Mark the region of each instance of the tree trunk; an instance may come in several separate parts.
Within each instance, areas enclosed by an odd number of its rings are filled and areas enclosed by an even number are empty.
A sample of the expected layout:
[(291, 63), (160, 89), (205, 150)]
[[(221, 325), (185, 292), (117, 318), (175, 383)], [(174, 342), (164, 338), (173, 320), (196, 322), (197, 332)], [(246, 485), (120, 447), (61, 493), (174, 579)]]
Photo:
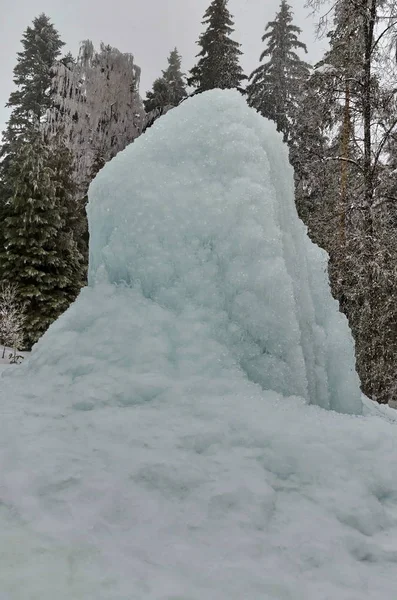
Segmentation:
[(374, 236), (372, 217), (372, 208), (374, 192), (374, 174), (371, 155), (372, 147), (371, 125), (372, 117), (371, 94), (371, 73), (374, 32), (377, 4), (378, 0), (363, 0), (363, 13), (364, 59), (362, 85), (362, 109), (364, 140), (363, 174), (364, 180), (363, 200), (360, 208), (361, 216), (361, 228), (359, 244), (359, 268), (362, 274), (360, 284), (359, 297), (361, 297), (358, 319), (360, 339), (357, 350), (358, 357), (363, 356), (362, 364), (366, 367), (362, 377), (363, 391), (374, 398), (374, 388), (376, 391), (376, 378), (377, 362), (376, 358), (377, 346), (377, 326), (375, 320), (377, 309), (377, 294), (375, 278), (374, 249)]
[(350, 86), (349, 79), (346, 77), (345, 90), (345, 99), (343, 125), (341, 151), (341, 155), (344, 160), (341, 161), (341, 177), (340, 200), (340, 229), (339, 233), (341, 249), (344, 248), (346, 241), (346, 197), (347, 193), (348, 167), (349, 152), (350, 132)]
[(372, 233), (371, 214), (370, 216), (373, 194), (373, 175), (371, 155), (371, 148), (372, 144), (371, 135), (371, 119), (372, 115), (371, 100), (371, 64), (375, 22), (376, 16), (377, 0), (364, 0), (363, 22), (364, 42), (364, 50), (365, 54), (364, 59), (363, 86), (363, 117), (364, 139), (364, 208), (366, 215), (366, 228), (368, 233)]

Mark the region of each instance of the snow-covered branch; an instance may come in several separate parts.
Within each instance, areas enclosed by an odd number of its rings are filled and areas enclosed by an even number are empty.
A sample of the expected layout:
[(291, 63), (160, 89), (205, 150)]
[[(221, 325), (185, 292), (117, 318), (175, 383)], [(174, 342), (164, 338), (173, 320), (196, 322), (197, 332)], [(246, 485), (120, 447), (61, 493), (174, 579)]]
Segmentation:
[(7, 346), (12, 348), (13, 352), (11, 358), (11, 362), (16, 362), (17, 356), (17, 351), (21, 349), (23, 342), (23, 332), (25, 321), (25, 317), (24, 312), (18, 301), (17, 286), (4, 283), (0, 285), (0, 341), (3, 346), (3, 351), (2, 358), (4, 359)]

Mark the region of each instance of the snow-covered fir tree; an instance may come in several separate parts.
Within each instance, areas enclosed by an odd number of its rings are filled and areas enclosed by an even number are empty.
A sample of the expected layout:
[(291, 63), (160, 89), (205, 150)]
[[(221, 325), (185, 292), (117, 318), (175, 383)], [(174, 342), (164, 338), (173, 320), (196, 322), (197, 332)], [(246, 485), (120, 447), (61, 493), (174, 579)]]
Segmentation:
[(12, 183), (13, 194), (8, 198), (3, 226), (4, 246), (0, 252), (0, 269), (3, 281), (18, 286), (18, 300), (23, 307), (26, 315), (24, 326), (24, 346), (29, 349), (61, 313), (65, 310), (78, 294), (83, 282), (83, 261), (74, 238), (73, 220), (74, 216), (73, 196), (72, 163), (69, 153), (61, 144), (56, 147), (56, 152), (44, 139), (39, 128), (26, 132), (25, 143), (20, 145), (7, 175)]
[(23, 51), (18, 53), (17, 65), (14, 69), (14, 83), (17, 88), (10, 96), (7, 105), (12, 111), (4, 133), (1, 153), (3, 156), (8, 155), (8, 160), (2, 163), (5, 169), (19, 140), (24, 141), (25, 133), (31, 126), (35, 127), (42, 122), (45, 117), (47, 110), (51, 108), (53, 101), (51, 91), (52, 68), (60, 54), (64, 44), (61, 40), (59, 34), (50, 20), (44, 13), (33, 20), (33, 24), (27, 28), (23, 35), (22, 41)]
[(158, 111), (161, 113), (167, 108), (172, 106), (170, 100), (170, 90), (168, 85), (164, 78), (160, 77), (162, 78), (157, 78), (154, 82), (151, 90), (147, 92), (146, 98), (144, 101), (144, 107), (147, 114), (151, 113), (154, 111)]
[(196, 43), (202, 48), (197, 56), (199, 59), (196, 65), (191, 69), (188, 85), (194, 87), (199, 92), (217, 88), (225, 89), (234, 88), (240, 89), (243, 81), (246, 79), (239, 61), (242, 54), (239, 43), (233, 40), (231, 36), (234, 31), (234, 23), (228, 7), (228, 0), (213, 0), (205, 13), (203, 23), (207, 28)]
[[(46, 14), (41, 14), (33, 20), (32, 26), (28, 26), (21, 40), (23, 50), (18, 53), (17, 63), (14, 69), (13, 81), (17, 88), (10, 96), (6, 106), (11, 108), (11, 114), (4, 132), (0, 149), (0, 214), (13, 191), (12, 181), (8, 176), (8, 172), (20, 145), (25, 143), (27, 134), (41, 126), (49, 109), (52, 105), (51, 83), (53, 75), (52, 68), (60, 54), (64, 44), (61, 40), (59, 34)], [(4, 219), (0, 219), (0, 239), (2, 226)]]
[(140, 69), (135, 63), (132, 54), (122, 53), (115, 48), (102, 44), (98, 53), (90, 40), (82, 43), (77, 61), (63, 59), (58, 62), (52, 84), (56, 107), (48, 112), (47, 135), (57, 134), (61, 122), (67, 146), (72, 152), (75, 163), (75, 178), (80, 198), (84, 197), (90, 182), (96, 173), (97, 167), (108, 161), (141, 134), (144, 118), (143, 104), (139, 94)]
[(247, 99), (249, 104), (256, 109), (264, 116), (274, 121), (277, 125), (277, 129), (284, 134), (284, 139), (288, 142), (296, 117), (296, 112), (301, 98), (303, 85), (309, 75), (309, 65), (300, 58), (297, 51), (301, 50), (307, 52), (306, 45), (297, 38), (301, 32), (300, 28), (293, 24), (293, 17), (292, 10), (286, 0), (282, 0), (279, 11), (276, 15), (275, 19), (267, 24), (262, 40), (266, 46), (260, 57), (261, 64), (250, 76), (250, 83), (247, 89)]
[(187, 95), (185, 77), (181, 69), (181, 58), (176, 47), (170, 54), (168, 58), (168, 66), (166, 70), (162, 71), (162, 77), (156, 79), (153, 85), (153, 89), (147, 93), (146, 99), (144, 102), (144, 106), (147, 113), (157, 110), (162, 110), (168, 107), (176, 107)]
[(182, 59), (176, 47), (170, 52), (168, 59), (168, 67), (163, 73), (163, 77), (170, 87), (171, 95), (171, 105), (176, 106), (187, 96), (185, 76), (182, 70)]
[(27, 28), (22, 40), (23, 51), (18, 54), (18, 60), (14, 72), (14, 82), (18, 88), (10, 96), (8, 105), (12, 110), (3, 138), (1, 151), (0, 176), (1, 223), (0, 232), (0, 277), (5, 283), (18, 286), (18, 299), (26, 314), (24, 326), (24, 343), (29, 348), (46, 329), (51, 322), (64, 310), (75, 297), (82, 284), (81, 256), (77, 250), (70, 216), (74, 209), (68, 203), (73, 184), (70, 176), (72, 171), (72, 159), (60, 140), (52, 149), (43, 135), (47, 116), (53, 105), (52, 88), (53, 67), (60, 54), (63, 44), (58, 33), (46, 15), (42, 14), (33, 21), (33, 25)]

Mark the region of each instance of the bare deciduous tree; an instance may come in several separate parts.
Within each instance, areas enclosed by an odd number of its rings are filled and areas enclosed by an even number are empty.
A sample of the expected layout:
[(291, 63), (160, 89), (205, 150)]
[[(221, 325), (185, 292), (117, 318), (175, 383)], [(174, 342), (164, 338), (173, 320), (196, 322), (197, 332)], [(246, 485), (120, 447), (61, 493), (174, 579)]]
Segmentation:
[(321, 10), (320, 31), (327, 34), (331, 46), (310, 78), (304, 104), (310, 102), (308, 116), (302, 113), (300, 127), (306, 138), (298, 140), (296, 156), (300, 160), (297, 185), (298, 207), (312, 237), (327, 249), (330, 255), (330, 273), (333, 292), (348, 317), (356, 343), (357, 365), (364, 393), (380, 402), (386, 402), (395, 395), (397, 359), (397, 307), (395, 301), (397, 294), (397, 227), (395, 205), (397, 119), (396, 115), (397, 97), (396, 78), (397, 0), (335, 0), (331, 3), (321, 0), (308, 0), (307, 5), (315, 10)]

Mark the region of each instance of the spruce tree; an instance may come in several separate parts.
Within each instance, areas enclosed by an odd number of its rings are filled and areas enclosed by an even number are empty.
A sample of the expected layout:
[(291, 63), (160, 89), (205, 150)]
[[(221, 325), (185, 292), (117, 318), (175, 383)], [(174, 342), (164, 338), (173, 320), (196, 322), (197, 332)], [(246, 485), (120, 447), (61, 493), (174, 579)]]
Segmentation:
[(147, 92), (147, 96), (144, 102), (145, 111), (148, 113), (157, 110), (162, 111), (168, 107), (176, 107), (183, 99), (187, 97), (186, 85), (184, 75), (181, 70), (181, 58), (176, 47), (170, 54), (168, 58), (168, 68), (162, 72), (162, 77), (156, 79), (153, 85), (152, 91)]
[(181, 62), (181, 57), (176, 47), (171, 52), (168, 58), (168, 67), (163, 73), (163, 77), (169, 86), (171, 98), (170, 104), (173, 106), (177, 106), (187, 95), (185, 77), (184, 73), (182, 73)]
[(199, 93), (216, 88), (226, 89), (233, 88), (241, 89), (241, 84), (246, 77), (239, 63), (239, 58), (242, 54), (239, 44), (230, 37), (234, 30), (234, 22), (227, 6), (229, 0), (213, 0), (205, 13), (203, 23), (207, 28), (197, 42), (201, 49), (198, 55), (199, 61), (191, 70), (188, 85), (194, 87)]
[(2, 144), (0, 150), (0, 251), (4, 244), (4, 231), (5, 213), (8, 201), (13, 193), (13, 183), (9, 171), (21, 145), (25, 143), (31, 132), (39, 127), (52, 103), (51, 94), (52, 66), (60, 54), (63, 44), (58, 33), (46, 15), (42, 14), (33, 20), (33, 24), (27, 28), (21, 41), (23, 49), (18, 55), (17, 64), (14, 70), (14, 82), (17, 88), (10, 96), (6, 106), (12, 109), (6, 129), (3, 133)]
[(277, 129), (283, 133), (285, 141), (289, 140), (291, 129), (296, 116), (296, 111), (302, 91), (302, 87), (309, 74), (309, 65), (300, 59), (297, 50), (307, 51), (305, 44), (299, 40), (298, 36), (301, 32), (300, 28), (293, 24), (292, 10), (285, 0), (282, 0), (279, 11), (276, 15), (275, 20), (268, 23), (262, 39), (267, 45), (260, 57), (260, 63), (266, 58), (267, 60), (254, 71), (249, 78), (251, 82), (247, 88), (248, 103), (266, 117), (274, 121), (277, 125)]
[(142, 131), (144, 116), (142, 101), (139, 95), (140, 68), (135, 64), (133, 54), (122, 53), (115, 48), (101, 44), (100, 51), (96, 51), (91, 41), (86, 39), (81, 45), (77, 62), (66, 57), (56, 63), (52, 82), (53, 98), (53, 108), (49, 111), (45, 131), (50, 136), (58, 133), (61, 121), (63, 127), (66, 145), (72, 152), (75, 163), (75, 180), (78, 187), (77, 194), (79, 199), (84, 198), (95, 171), (95, 164), (99, 154), (107, 162), (134, 140)]
[(77, 249), (73, 234), (74, 218), (74, 207), (71, 203), (74, 186), (72, 178), (72, 157), (62, 144), (59, 134), (50, 142), (44, 136), (45, 122), (54, 103), (52, 81), (54, 73), (53, 68), (63, 45), (58, 33), (45, 14), (34, 19), (32, 27), (28, 27), (22, 39), (23, 51), (18, 54), (18, 59), (13, 78), (17, 88), (10, 96), (8, 105), (12, 110), (3, 138), (0, 168), (0, 212), (2, 218), (0, 236), (0, 279), (17, 286), (20, 301), (26, 313), (25, 332), (25, 346), (29, 348), (75, 297), (82, 284), (81, 256)]
[(39, 129), (27, 133), (24, 144), (20, 145), (7, 174), (13, 188), (12, 196), (8, 199), (3, 230), (4, 246), (0, 254), (0, 267), (3, 280), (18, 287), (18, 299), (26, 313), (24, 332), (25, 347), (30, 348), (52, 323), (69, 305), (76, 297), (82, 284), (83, 276), (82, 258), (73, 236), (74, 222), (72, 164), (69, 152), (61, 145), (49, 147)]
[(163, 111), (163, 109), (171, 105), (171, 97), (169, 85), (167, 83), (164, 78), (158, 78), (153, 82), (152, 90), (147, 92), (146, 97), (144, 101), (144, 106), (146, 113), (150, 113), (154, 111)]
[(76, 60), (72, 53), (71, 52), (67, 52), (66, 55), (63, 56), (60, 61), (65, 67), (70, 68), (71, 68), (76, 65)]
[(51, 84), (53, 75), (52, 70), (64, 44), (60, 39), (59, 35), (47, 15), (42, 14), (33, 20), (33, 25), (28, 27), (24, 33), (22, 39), (23, 51), (18, 53), (17, 65), (14, 69), (14, 82), (17, 87), (16, 91), (12, 92), (6, 106), (12, 109), (6, 130), (3, 135), (2, 155), (13, 153), (17, 149), (14, 145), (20, 139), (24, 140), (25, 133), (31, 127), (35, 128), (41, 123), (48, 109), (52, 107)]

